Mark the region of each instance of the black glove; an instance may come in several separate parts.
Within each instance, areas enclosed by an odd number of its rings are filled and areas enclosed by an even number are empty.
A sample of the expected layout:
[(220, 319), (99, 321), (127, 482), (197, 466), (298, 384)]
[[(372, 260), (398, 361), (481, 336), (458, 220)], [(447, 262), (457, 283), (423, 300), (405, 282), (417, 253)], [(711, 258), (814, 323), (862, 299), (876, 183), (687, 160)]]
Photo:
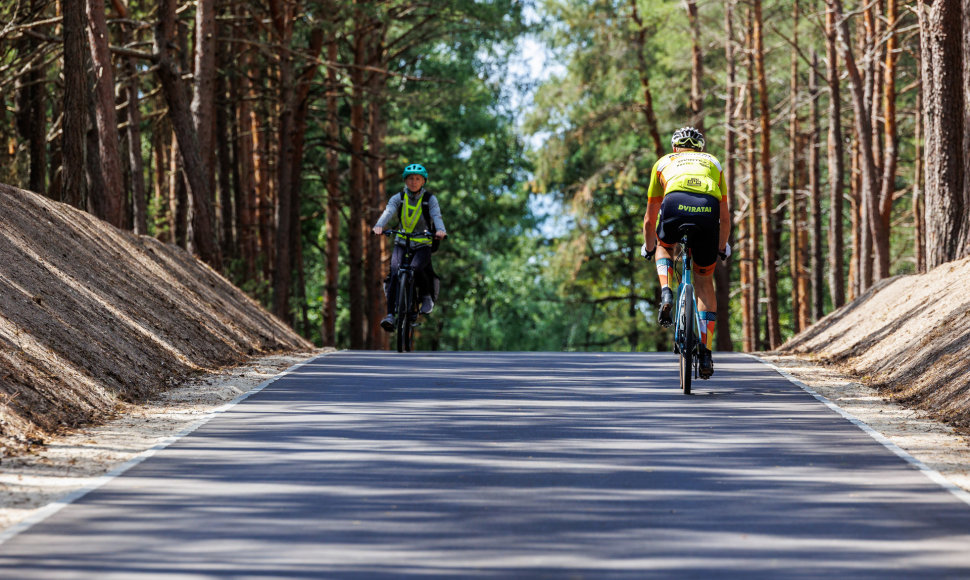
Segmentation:
[(647, 251), (645, 242), (641, 247), (640, 256), (649, 261), (653, 260), (656, 250), (656, 245), (653, 250)]

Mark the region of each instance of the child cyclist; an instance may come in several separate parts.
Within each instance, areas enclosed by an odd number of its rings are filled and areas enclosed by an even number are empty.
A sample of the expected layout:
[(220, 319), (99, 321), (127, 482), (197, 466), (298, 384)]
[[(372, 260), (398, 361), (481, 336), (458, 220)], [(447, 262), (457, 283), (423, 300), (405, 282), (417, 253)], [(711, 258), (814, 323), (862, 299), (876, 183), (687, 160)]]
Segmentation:
[[(384, 211), (373, 228), (374, 234), (381, 235), (388, 224), (396, 217), (399, 222), (399, 229), (407, 233), (430, 231), (437, 240), (445, 239), (446, 231), (438, 202), (435, 196), (424, 188), (428, 177), (427, 169), (419, 164), (409, 164), (404, 171), (405, 188), (390, 199)], [(411, 263), (414, 268), (422, 297), (421, 313), (426, 314), (431, 312), (434, 305), (431, 275), (433, 271), (431, 267), (432, 238), (412, 238), (413, 257)], [(405, 239), (398, 237), (394, 246), (390, 267), (390, 281), (387, 291), (387, 315), (381, 322), (382, 329), (389, 332), (394, 329), (397, 292), (397, 273), (405, 254)]]

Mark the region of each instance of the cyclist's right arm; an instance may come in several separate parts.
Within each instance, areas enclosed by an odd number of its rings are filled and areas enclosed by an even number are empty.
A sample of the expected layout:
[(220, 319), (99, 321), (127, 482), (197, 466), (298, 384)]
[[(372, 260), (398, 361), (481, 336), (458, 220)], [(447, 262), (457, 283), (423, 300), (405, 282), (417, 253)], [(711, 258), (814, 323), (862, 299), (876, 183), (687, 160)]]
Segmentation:
[(398, 215), (402, 201), (401, 200), (401, 195), (399, 192), (390, 199), (384, 211), (373, 228), (373, 232), (378, 235), (382, 234), (384, 229), (394, 216)]
[(719, 218), (719, 237), (718, 252), (724, 255), (730, 235), (732, 223), (730, 209), (728, 202), (728, 192), (724, 189), (723, 175), (721, 175), (719, 184), (721, 195), (719, 206), (720, 213)]

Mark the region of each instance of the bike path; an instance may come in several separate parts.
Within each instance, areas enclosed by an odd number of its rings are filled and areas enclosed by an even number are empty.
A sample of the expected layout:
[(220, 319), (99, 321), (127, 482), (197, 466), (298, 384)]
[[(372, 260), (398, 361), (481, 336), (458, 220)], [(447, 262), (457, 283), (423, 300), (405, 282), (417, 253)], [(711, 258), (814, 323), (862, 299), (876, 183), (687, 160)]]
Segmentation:
[(677, 361), (673, 354), (492, 353), (413, 353), (339, 352), (310, 361), (98, 489), (0, 546), (0, 578), (335, 578), (339, 579), (442, 578), (819, 578), (954, 578), (970, 576), (970, 507), (855, 426), (762, 363), (744, 355), (718, 354), (714, 379), (696, 383), (694, 396), (682, 396), (677, 386)]

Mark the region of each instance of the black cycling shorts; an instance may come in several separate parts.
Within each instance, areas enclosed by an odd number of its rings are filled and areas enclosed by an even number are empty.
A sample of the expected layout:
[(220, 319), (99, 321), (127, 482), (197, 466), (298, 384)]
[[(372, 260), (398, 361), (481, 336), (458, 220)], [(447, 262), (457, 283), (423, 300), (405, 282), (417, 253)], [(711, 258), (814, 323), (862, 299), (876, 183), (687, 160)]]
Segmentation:
[(700, 267), (706, 267), (714, 265), (718, 257), (719, 227), (719, 216), (720, 212), (719, 201), (712, 196), (687, 192), (677, 191), (666, 194), (663, 200), (657, 223), (658, 238), (666, 245), (672, 245), (680, 242), (685, 234), (688, 238), (688, 246), (692, 251), (692, 257), (695, 264)]

